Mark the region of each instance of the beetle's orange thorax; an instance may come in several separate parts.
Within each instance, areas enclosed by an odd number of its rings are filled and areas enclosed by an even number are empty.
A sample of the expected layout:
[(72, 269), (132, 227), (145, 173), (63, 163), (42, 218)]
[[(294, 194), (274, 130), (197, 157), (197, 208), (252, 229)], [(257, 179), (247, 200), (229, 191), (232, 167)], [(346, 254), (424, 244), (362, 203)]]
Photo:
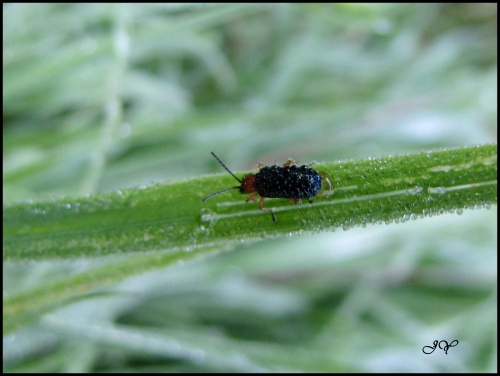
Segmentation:
[(251, 173), (246, 175), (242, 178), (241, 188), (240, 186), (240, 192), (244, 194), (247, 193), (252, 193), (257, 191), (256, 182), (256, 175)]

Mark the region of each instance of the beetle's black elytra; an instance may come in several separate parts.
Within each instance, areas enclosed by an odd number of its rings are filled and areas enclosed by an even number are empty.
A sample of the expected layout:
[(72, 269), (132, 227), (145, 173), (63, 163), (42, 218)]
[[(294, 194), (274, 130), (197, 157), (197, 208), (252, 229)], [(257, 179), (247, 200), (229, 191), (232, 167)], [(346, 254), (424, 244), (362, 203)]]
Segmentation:
[(283, 167), (275, 165), (276, 166), (262, 167), (256, 175), (256, 184), (257, 192), (262, 196), (271, 198), (306, 199), (317, 195), (321, 188), (321, 177), (318, 172), (305, 166), (292, 165)]
[(248, 202), (254, 199), (258, 195), (260, 195), (259, 207), (261, 210), (270, 212), (275, 223), (276, 218), (272, 209), (263, 208), (264, 198), (286, 198), (295, 204), (299, 203), (301, 199), (308, 199), (318, 194), (321, 189), (322, 183), (321, 175), (316, 171), (304, 165), (300, 166), (296, 165), (292, 160), (288, 160), (284, 165), (263, 166), (259, 164), (259, 172), (255, 174), (250, 173), (246, 175), (241, 179), (237, 178), (214, 152), (210, 152), (217, 160), (241, 185), (225, 189), (211, 194), (202, 199), (203, 202), (212, 197), (221, 193), (234, 189), (239, 189), (242, 194), (250, 194), (246, 201)]

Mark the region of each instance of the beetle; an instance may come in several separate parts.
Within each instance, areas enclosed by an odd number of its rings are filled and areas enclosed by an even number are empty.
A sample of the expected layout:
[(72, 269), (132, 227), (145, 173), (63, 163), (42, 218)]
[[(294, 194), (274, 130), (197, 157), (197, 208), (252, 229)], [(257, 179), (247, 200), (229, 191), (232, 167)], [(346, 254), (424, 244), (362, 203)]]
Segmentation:
[(321, 175), (316, 171), (304, 165), (300, 166), (295, 164), (293, 160), (289, 160), (281, 166), (277, 165), (269, 166), (265, 166), (258, 164), (259, 171), (255, 174), (251, 173), (244, 175), (242, 179), (237, 178), (215, 153), (211, 152), (214, 157), (226, 170), (230, 174), (240, 183), (240, 185), (215, 192), (202, 199), (202, 203), (212, 197), (233, 189), (239, 189), (241, 194), (250, 194), (246, 202), (253, 200), (258, 195), (260, 195), (259, 210), (270, 212), (274, 223), (276, 219), (273, 209), (263, 208), (265, 198), (287, 198), (296, 205), (303, 199), (307, 199), (311, 203), (310, 197), (316, 196), (321, 189), (322, 183)]

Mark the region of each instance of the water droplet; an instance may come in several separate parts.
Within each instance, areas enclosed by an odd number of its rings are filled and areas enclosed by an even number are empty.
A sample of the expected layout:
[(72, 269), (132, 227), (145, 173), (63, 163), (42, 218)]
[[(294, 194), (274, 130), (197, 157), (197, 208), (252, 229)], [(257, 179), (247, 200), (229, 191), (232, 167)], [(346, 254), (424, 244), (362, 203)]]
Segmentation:
[(444, 187), (428, 187), (428, 193), (431, 194), (445, 194), (447, 191), (448, 190)]
[(411, 195), (415, 195), (423, 191), (423, 187), (417, 186), (414, 187), (406, 190), (406, 193)]
[(456, 214), (461, 215), (463, 214), (463, 209), (457, 209), (456, 212)]
[(217, 220), (217, 216), (214, 211), (211, 210), (206, 208), (202, 208), (201, 211), (201, 220), (204, 222), (208, 222), (210, 227), (214, 226)]

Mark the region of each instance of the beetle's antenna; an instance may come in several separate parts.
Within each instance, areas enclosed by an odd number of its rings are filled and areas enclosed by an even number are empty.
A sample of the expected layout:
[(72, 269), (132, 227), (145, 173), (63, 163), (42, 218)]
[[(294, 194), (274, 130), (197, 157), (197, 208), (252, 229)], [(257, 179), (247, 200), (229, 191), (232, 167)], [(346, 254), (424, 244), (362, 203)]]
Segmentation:
[[(212, 197), (217, 195), (228, 191), (234, 189), (238, 189), (242, 188), (240, 186), (236, 186), (219, 191), (213, 193), (209, 195), (202, 199), (202, 202), (206, 201)], [(217, 159), (217, 160), (226, 170), (229, 173), (240, 183), (242, 183), (241, 179), (240, 179), (234, 175), (219, 157), (213, 152), (210, 153)]]
[(202, 202), (204, 202), (212, 197), (217, 195), (228, 191), (234, 189), (240, 189), (240, 186), (235, 186), (237, 187), (233, 187), (219, 191), (216, 192), (209, 195), (202, 199)]
[[(211, 153), (218, 161), (226, 170), (229, 173), (239, 182), (242, 183), (242, 181), (234, 175), (222, 161), (213, 151)], [(218, 193), (221, 193), (225, 191), (222, 191)], [(229, 188), (232, 189), (234, 188)], [(239, 188), (238, 186), (237, 188)]]

